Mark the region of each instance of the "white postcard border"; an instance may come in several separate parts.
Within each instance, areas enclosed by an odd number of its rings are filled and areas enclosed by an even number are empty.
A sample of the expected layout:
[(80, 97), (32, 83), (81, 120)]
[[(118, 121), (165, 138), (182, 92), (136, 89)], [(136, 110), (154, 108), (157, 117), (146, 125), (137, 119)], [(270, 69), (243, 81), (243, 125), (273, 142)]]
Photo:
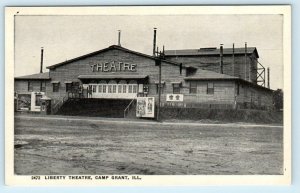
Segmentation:
[[(171, 6), (141, 6), (137, 7), (131, 6), (112, 7), (108, 6), (102, 7), (7, 7), (5, 10), (5, 180), (7, 185), (34, 186), (71, 185), (79, 186), (86, 185), (93, 186), (97, 185), (112, 186), (170, 186), (186, 185), (190, 186), (197, 185), (287, 185), (291, 183), (291, 7), (288, 5), (279, 5), (277, 6)], [(14, 175), (14, 160), (14, 121), (13, 102), (14, 95), (13, 91), (14, 75), (14, 14), (23, 15), (172, 15), (201, 14), (282, 14), (284, 18), (283, 42), (284, 48), (284, 94), (284, 168), (284, 175), (163, 175), (138, 175), (143, 179), (139, 181), (125, 180), (79, 180), (32, 180), (32, 176), (26, 176)]]

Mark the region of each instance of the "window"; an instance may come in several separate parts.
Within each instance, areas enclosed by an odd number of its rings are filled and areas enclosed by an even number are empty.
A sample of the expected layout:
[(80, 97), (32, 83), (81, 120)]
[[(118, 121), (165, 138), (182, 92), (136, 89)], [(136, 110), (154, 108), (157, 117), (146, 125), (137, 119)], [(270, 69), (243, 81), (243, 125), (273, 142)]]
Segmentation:
[(41, 93), (42, 92), (45, 92), (46, 90), (46, 82), (45, 81), (41, 81), (40, 85), (41, 83), (40, 88)]
[(126, 93), (127, 91), (127, 85), (123, 85), (123, 93)]
[(108, 93), (112, 93), (112, 85), (108, 85)]
[(107, 85), (103, 85), (103, 93), (106, 93), (106, 89)]
[(103, 92), (103, 88), (101, 87), (104, 85), (99, 85), (98, 88), (98, 92), (101, 93)]
[(240, 93), (240, 86), (237, 82), (237, 95), (241, 94)]
[(72, 88), (72, 83), (66, 83), (66, 92), (71, 92)]
[(190, 94), (196, 94), (197, 92), (197, 82), (190, 82)]
[(93, 85), (92, 88), (92, 92), (95, 93), (96, 91), (96, 85)]
[(173, 94), (180, 94), (180, 84), (178, 83), (174, 84), (173, 85)]
[(207, 94), (214, 94), (214, 83), (207, 83)]
[(116, 93), (116, 89), (117, 85), (113, 85), (112, 88), (112, 92), (115, 93)]
[(132, 93), (132, 85), (129, 85), (128, 88), (128, 93)]
[(133, 85), (133, 93), (137, 93), (137, 85)]
[(32, 82), (28, 81), (28, 91), (31, 92), (33, 91), (33, 86)]
[(122, 93), (122, 85), (118, 85), (118, 93)]
[(53, 83), (53, 92), (58, 92), (59, 90), (59, 83)]

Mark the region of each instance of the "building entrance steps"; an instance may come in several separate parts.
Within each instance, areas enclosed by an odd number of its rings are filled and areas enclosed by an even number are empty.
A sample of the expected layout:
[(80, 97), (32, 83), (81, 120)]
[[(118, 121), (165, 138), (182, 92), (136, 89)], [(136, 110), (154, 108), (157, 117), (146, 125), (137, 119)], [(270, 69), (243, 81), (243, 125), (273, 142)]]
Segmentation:
[(96, 117), (104, 117), (119, 118), (123, 118), (124, 114), (124, 110), (129, 104), (131, 100), (127, 99), (98, 99), (88, 98), (80, 99), (76, 98), (76, 99), (69, 98), (62, 106), (56, 114), (57, 115), (83, 116)]

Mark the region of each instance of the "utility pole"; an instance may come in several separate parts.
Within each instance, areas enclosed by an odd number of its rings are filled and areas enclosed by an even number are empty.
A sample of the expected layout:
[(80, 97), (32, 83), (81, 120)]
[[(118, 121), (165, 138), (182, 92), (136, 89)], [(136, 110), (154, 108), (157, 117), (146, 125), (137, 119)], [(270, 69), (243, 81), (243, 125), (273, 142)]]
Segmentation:
[(233, 76), (235, 76), (235, 46), (233, 42), (232, 51), (232, 60), (233, 72)]
[[(163, 50), (162, 52), (160, 51), (159, 50), (156, 44), (156, 33), (157, 28), (154, 28), (153, 46), (153, 56), (155, 59), (155, 66), (157, 66), (159, 67), (158, 78), (159, 79), (158, 84), (158, 101), (157, 112), (156, 117), (157, 121), (160, 121), (160, 117), (161, 99), (161, 66), (162, 60), (166, 59), (165, 58), (164, 46), (163, 45)], [(157, 50), (154, 49), (156, 49), (157, 47)]]
[(245, 59), (244, 63), (245, 62), (244, 66), (245, 80), (247, 80), (247, 42), (245, 42), (245, 56), (244, 61)]
[(159, 76), (158, 91), (158, 104), (157, 117), (157, 121), (161, 120), (160, 119), (160, 107), (161, 91), (161, 53), (160, 51), (159, 58), (160, 62), (159, 63)]
[(121, 46), (121, 30), (118, 30), (118, 46)]
[(220, 74), (223, 74), (223, 44), (220, 44)]
[(154, 32), (153, 45), (153, 56), (155, 56), (156, 50), (155, 51), (156, 47), (156, 32), (157, 28), (154, 28)]
[[(43, 73), (43, 57), (44, 49), (45, 48), (41, 47), (41, 54), (40, 69), (40, 73)], [(40, 90), (42, 93), (43, 84), (43, 80), (41, 80), (40, 85)]]
[(43, 73), (43, 54), (44, 50), (42, 46), (41, 48), (41, 55), (40, 68), (40, 73)]
[(164, 45), (163, 47), (163, 52), (160, 51), (160, 52), (157, 51), (156, 62), (156, 66), (160, 67), (159, 68), (159, 72), (158, 76), (159, 80), (158, 85), (158, 100), (157, 115), (157, 121), (160, 121), (160, 114), (161, 98), (161, 63), (164, 58), (165, 58), (164, 51)]
[(270, 90), (270, 69), (268, 66), (267, 71), (267, 86)]

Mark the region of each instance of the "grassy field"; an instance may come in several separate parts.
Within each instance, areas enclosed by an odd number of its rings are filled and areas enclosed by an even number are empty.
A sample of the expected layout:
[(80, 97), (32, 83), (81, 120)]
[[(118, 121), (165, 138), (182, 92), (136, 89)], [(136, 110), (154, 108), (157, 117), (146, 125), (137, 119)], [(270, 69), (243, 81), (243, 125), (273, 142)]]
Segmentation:
[(221, 124), (217, 125), (185, 124), (152, 124), (132, 122), (92, 120), (83, 119), (79, 120), (38, 118), (16, 116), (15, 121), (15, 173), (21, 175), (45, 175), (58, 174), (65, 175), (88, 174), (92, 175), (101, 174), (125, 174), (158, 175), (212, 174), (216, 175), (243, 174), (283, 174), (283, 128), (279, 127), (236, 125)]

